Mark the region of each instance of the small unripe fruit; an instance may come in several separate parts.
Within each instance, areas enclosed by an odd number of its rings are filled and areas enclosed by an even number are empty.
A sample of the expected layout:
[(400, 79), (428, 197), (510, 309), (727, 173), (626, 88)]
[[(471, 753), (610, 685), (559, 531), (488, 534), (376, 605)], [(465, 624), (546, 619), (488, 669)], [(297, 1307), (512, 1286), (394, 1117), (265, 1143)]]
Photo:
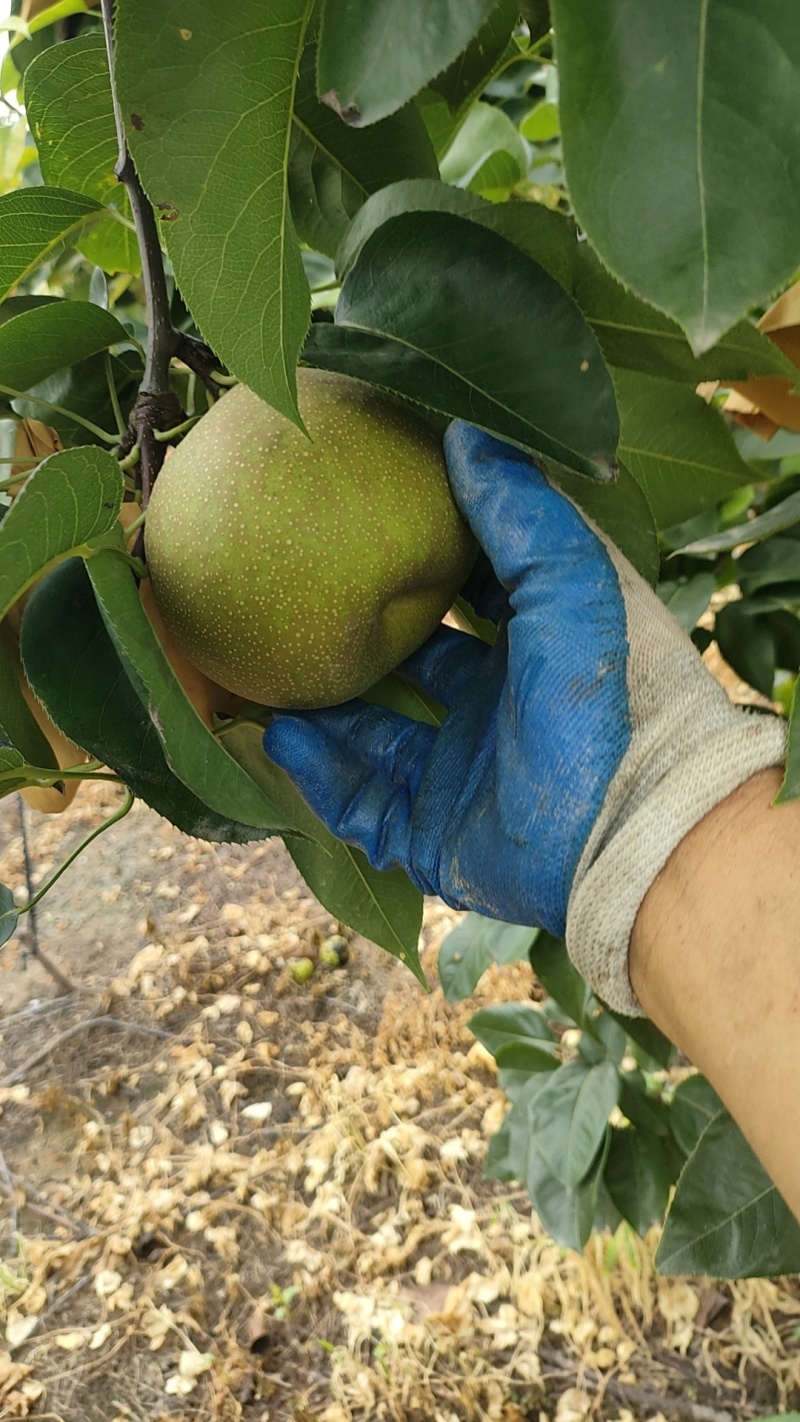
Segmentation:
[(290, 972), (293, 979), (297, 984), (302, 984), (308, 981), (314, 973), (314, 963), (310, 957), (300, 957), (292, 960), (290, 966)]
[(332, 935), (323, 941), (319, 950), (319, 960), (326, 967), (332, 969), (345, 966), (348, 960), (348, 947), (344, 938), (339, 935)]
[(242, 385), (234, 388), (193, 428), (164, 465), (151, 497), (146, 528), (147, 555), (155, 598), (167, 628), (186, 656), (213, 680), (241, 696), (269, 706), (306, 708), (336, 704), (362, 693), (403, 660), (432, 633), (453, 602), (474, 560), (476, 545), (452, 498), (439, 436), (418, 416), (360, 381), (318, 370), (299, 370), (300, 409), (311, 440)]

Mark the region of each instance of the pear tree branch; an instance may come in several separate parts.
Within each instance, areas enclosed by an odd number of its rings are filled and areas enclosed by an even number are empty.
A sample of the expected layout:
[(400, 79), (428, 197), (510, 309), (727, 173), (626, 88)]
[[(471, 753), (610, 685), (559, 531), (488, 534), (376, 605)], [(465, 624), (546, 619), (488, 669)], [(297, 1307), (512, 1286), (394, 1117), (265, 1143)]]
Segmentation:
[[(204, 343), (174, 329), (170, 313), (170, 303), (156, 218), (152, 206), (145, 195), (128, 148), (114, 74), (114, 22), (115, 0), (102, 0), (102, 11), (109, 66), (118, 149), (115, 175), (124, 184), (131, 207), (142, 264), (142, 278), (147, 306), (148, 330), (145, 370), (119, 451), (122, 460), (136, 447), (140, 454), (135, 466), (137, 485), (141, 490), (143, 510), (147, 507), (151, 490), (166, 455), (166, 443), (156, 438), (156, 431), (168, 430), (180, 425), (187, 419), (170, 379), (171, 361), (177, 357), (199, 375), (208, 389), (218, 395), (222, 388), (213, 378), (212, 372), (219, 370), (220, 362)], [(142, 535), (140, 531), (135, 552), (142, 556)]]

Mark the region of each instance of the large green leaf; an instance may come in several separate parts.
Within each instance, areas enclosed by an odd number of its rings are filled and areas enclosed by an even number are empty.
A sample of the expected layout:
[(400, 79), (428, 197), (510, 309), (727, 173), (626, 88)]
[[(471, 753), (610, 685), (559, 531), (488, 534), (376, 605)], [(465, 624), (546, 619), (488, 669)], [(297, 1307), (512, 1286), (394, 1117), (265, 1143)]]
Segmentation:
[(655, 1259), (658, 1270), (665, 1274), (703, 1274), (726, 1278), (756, 1277), (800, 1272), (800, 1225), (788, 1209), (731, 1117), (724, 1111), (716, 1115), (704, 1131), (681, 1174)]
[(555, 472), (554, 480), (575, 502), (608, 535), (645, 579), (654, 586), (658, 576), (659, 564), (658, 540), (654, 520), (646, 496), (638, 482), (624, 465), (620, 463), (617, 479), (612, 485), (561, 470)]
[(169, 766), (188, 788), (222, 817), (242, 821), (275, 832), (300, 828), (287, 819), (262, 789), (228, 753), (193, 708), (162, 649), (141, 602), (137, 584), (126, 561), (113, 551), (99, 553), (89, 560), (88, 569), (103, 619), (127, 674), (154, 723)]
[(497, 0), (325, 0), (320, 36), (318, 90), (325, 100), (347, 123), (357, 126), (370, 124), (396, 111), (456, 59), (488, 17)]
[(0, 300), (40, 262), (69, 243), (75, 243), (104, 214), (104, 207), (92, 198), (58, 188), (40, 187), (18, 190), (0, 196)]
[(411, 105), (366, 130), (355, 130), (343, 124), (329, 108), (317, 99), (315, 84), (315, 48), (309, 45), (303, 56), (296, 91), (288, 173), (288, 184), (294, 221), (299, 237), (311, 247), (333, 257), (354, 214), (369, 195), (391, 182), (416, 177), (436, 178), (438, 169), (435, 155), (420, 113)]
[(82, 360), (115, 344), (131, 340), (128, 333), (111, 313), (88, 301), (66, 301), (49, 303), (14, 316), (0, 326), (0, 368), (3, 384), (23, 391), (49, 377), (53, 372)]
[(290, 214), (285, 172), (298, 65), (314, 0), (241, 0), (226, 10), (224, 24), (207, 0), (140, 0), (118, 7), (116, 75), (130, 148), (143, 184), (158, 216), (181, 291), (207, 341), (234, 373), (266, 401), (298, 424), (295, 369), (309, 317), (309, 291)]
[(53, 570), (33, 592), (22, 620), (21, 650), (27, 678), (56, 725), (77, 744), (116, 772), (135, 794), (187, 834), (217, 842), (245, 842), (267, 838), (270, 831), (217, 815), (170, 771), (152, 719), (127, 676), (103, 622), (83, 561), (74, 557)]
[(623, 286), (603, 265), (587, 242), (575, 243), (573, 254), (574, 264), (569, 289), (590, 323), (608, 363), (662, 378), (698, 382), (710, 380), (743, 380), (755, 375), (782, 375), (794, 380), (797, 372), (788, 357), (749, 320), (739, 320), (704, 354), (696, 356), (679, 324)]
[(561, 1067), (549, 1077), (546, 1087), (537, 1096), (533, 1121), (536, 1147), (549, 1169), (568, 1190), (574, 1190), (589, 1172), (606, 1134), (609, 1116), (619, 1098), (619, 1073), (612, 1062), (606, 1060), (588, 1068), (581, 1060)]
[(301, 840), (295, 836), (287, 840), (287, 847), (305, 882), (329, 912), (406, 963), (424, 986), (426, 981), (417, 955), (422, 913), (422, 896), (401, 869), (382, 872), (373, 869), (360, 851), (335, 838), (310, 810), (285, 773), (267, 758), (262, 747), (264, 724), (243, 717), (221, 732), (221, 738), (229, 752), (308, 838)]
[(25, 103), (30, 127), (37, 144), (41, 169), (45, 182), (85, 194), (113, 210), (116, 214), (98, 223), (78, 244), (86, 256), (109, 272), (122, 271), (139, 273), (140, 258), (126, 189), (115, 177), (118, 148), (105, 43), (102, 33), (90, 32), (64, 43), (51, 46), (33, 60), (25, 75)]
[(570, 193), (578, 219), (605, 263), (627, 285), (677, 319), (686, 330), (696, 351), (706, 351), (750, 306), (763, 301), (790, 278), (797, 265), (800, 222), (800, 31), (794, 6), (782, 0), (680, 0), (659, 6), (634, 0), (553, 0), (552, 10), (558, 46), (563, 144)]
[(594, 332), (608, 364), (668, 379), (696, 383), (706, 380), (740, 380), (752, 375), (783, 375), (794, 379), (796, 372), (788, 358), (748, 320), (739, 321), (706, 355), (696, 358), (679, 324), (635, 295), (612, 276), (586, 242), (579, 242), (572, 221), (535, 203), (488, 203), (473, 194), (439, 183), (422, 180), (391, 184), (365, 202), (345, 235), (337, 257), (337, 268), (343, 276), (372, 232), (390, 218), (404, 211), (453, 211), (493, 229), (541, 264), (570, 293)]
[(91, 547), (116, 528), (118, 511), (122, 500), (123, 482), (119, 465), (110, 453), (88, 446), (58, 453), (44, 460), (28, 479), (0, 526), (0, 620), (28, 587), (56, 562), (77, 551)]
[(613, 371), (621, 422), (619, 455), (644, 490), (658, 527), (664, 528), (684, 521), (708, 508), (740, 486), (752, 482), (753, 470), (739, 456), (734, 442), (718, 411), (696, 395), (692, 389), (677, 382), (620, 369)]
[(704, 1131), (717, 1114), (724, 1110), (723, 1103), (706, 1078), (697, 1073), (678, 1084), (670, 1103), (670, 1124), (673, 1135), (683, 1153), (688, 1156), (695, 1148)]
[(364, 244), (343, 285), (336, 312), (336, 325), (320, 324), (313, 327), (303, 355), (308, 362), (356, 374), (445, 415), (459, 415), (573, 471), (608, 479), (614, 462), (618, 433), (614, 391), (596, 342), (576, 306), (549, 274), (501, 237), (451, 213), (427, 212), (399, 215), (383, 225)]
[(672, 1179), (669, 1156), (663, 1143), (659, 1138), (632, 1128), (612, 1128), (609, 1152), (604, 1173), (604, 1182), (614, 1202), (623, 1216), (639, 1234), (643, 1235), (650, 1226), (662, 1219), (668, 1202)]

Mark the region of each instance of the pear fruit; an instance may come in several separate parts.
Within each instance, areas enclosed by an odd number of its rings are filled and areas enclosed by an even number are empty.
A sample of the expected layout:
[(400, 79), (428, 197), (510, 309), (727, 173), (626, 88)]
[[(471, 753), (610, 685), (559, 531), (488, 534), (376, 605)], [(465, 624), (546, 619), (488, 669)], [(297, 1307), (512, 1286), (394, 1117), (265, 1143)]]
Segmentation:
[(193, 428), (164, 465), (151, 496), (146, 525), (147, 558), (155, 599), (168, 632), (188, 659), (211, 679), (242, 697), (273, 707), (308, 708), (337, 704), (363, 693), (425, 641), (448, 611), (474, 560), (477, 544), (452, 499), (439, 436), (416, 414), (360, 381), (329, 372), (298, 370), (299, 405), (310, 439), (246, 387), (235, 387)]

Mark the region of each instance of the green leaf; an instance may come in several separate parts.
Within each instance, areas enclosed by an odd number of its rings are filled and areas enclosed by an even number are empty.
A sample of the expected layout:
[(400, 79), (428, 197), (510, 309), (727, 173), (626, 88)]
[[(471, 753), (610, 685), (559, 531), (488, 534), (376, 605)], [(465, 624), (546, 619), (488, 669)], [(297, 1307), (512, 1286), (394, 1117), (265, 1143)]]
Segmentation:
[(33, 592), (22, 619), (21, 649), (26, 676), (56, 725), (71, 739), (120, 776), (131, 791), (184, 832), (204, 840), (241, 843), (267, 838), (270, 831), (218, 816), (169, 770), (154, 724), (128, 678), (105, 627), (82, 559), (73, 558), (55, 568)]
[(771, 629), (764, 618), (753, 616), (744, 603), (739, 601), (726, 604), (716, 615), (714, 633), (720, 652), (725, 660), (743, 680), (767, 697), (771, 697), (775, 671), (775, 646)]
[(371, 128), (357, 131), (343, 124), (328, 107), (317, 99), (315, 85), (315, 47), (310, 45), (303, 54), (296, 92), (288, 172), (288, 187), (295, 226), (301, 241), (333, 258), (350, 221), (368, 196), (388, 184), (412, 177), (436, 179), (438, 171), (436, 158), (422, 118), (414, 106), (408, 106)]
[(18, 916), (13, 895), (6, 885), (0, 884), (0, 947), (2, 947), (15, 932)]
[[(607, 480), (613, 466), (618, 432), (614, 390), (593, 336), (573, 302), (550, 276), (503, 238), (451, 213), (425, 212), (394, 217), (368, 239), (344, 281), (336, 312), (336, 326), (322, 323), (313, 326), (303, 354), (308, 363), (364, 376), (374, 383), (446, 415), (461, 416), (570, 469)], [(547, 345), (542, 344), (540, 329), (548, 330)]]
[(662, 1219), (668, 1203), (672, 1180), (669, 1157), (661, 1139), (630, 1128), (612, 1128), (610, 1145), (603, 1178), (610, 1195), (622, 1215), (639, 1235), (644, 1235), (649, 1227)]
[(528, 152), (518, 131), (503, 110), (488, 103), (478, 102), (473, 106), (441, 161), (440, 169), (443, 182), (468, 188), (477, 194), (488, 190), (514, 187), (527, 172)]
[(585, 980), (572, 964), (563, 942), (547, 932), (542, 930), (531, 944), (529, 958), (534, 972), (550, 996), (575, 1024), (583, 1025), (587, 1006), (591, 998), (591, 992)]
[(637, 481), (624, 465), (620, 463), (616, 483), (608, 484), (560, 470), (553, 471), (554, 482), (606, 533), (644, 578), (653, 586), (657, 581), (660, 563), (656, 527), (647, 497)]
[(442, 725), (447, 713), (443, 706), (419, 687), (410, 682), (401, 674), (395, 671), (386, 675), (360, 695), (362, 700), (394, 710), (411, 719), (438, 727)]
[(579, 243), (572, 221), (535, 203), (489, 203), (446, 185), (422, 181), (391, 185), (369, 199), (345, 236), (337, 258), (338, 271), (344, 276), (367, 237), (386, 220), (405, 210), (452, 210), (500, 233), (547, 269), (573, 298), (594, 331), (607, 364), (667, 379), (698, 383), (705, 380), (742, 380), (751, 375), (783, 375), (794, 379), (796, 372), (789, 358), (749, 321), (740, 321), (706, 355), (696, 359), (680, 325), (620, 285), (585, 241)]
[(387, 186), (369, 197), (355, 217), (343, 239), (336, 258), (337, 272), (342, 279), (354, 264), (367, 240), (382, 226), (393, 218), (405, 213), (430, 211), (447, 212), (469, 217), (492, 210), (489, 204), (479, 197), (436, 180), (422, 179), (408, 179)]
[(667, 527), (686, 520), (712, 505), (739, 486), (752, 482), (752, 470), (741, 458), (720, 414), (690, 389), (678, 383), (619, 369), (613, 372), (621, 423), (619, 456), (643, 488), (658, 527)]
[[(800, 214), (800, 34), (793, 7), (778, 0), (728, 5), (712, 0), (678, 0), (666, 7), (643, 6), (636, 0), (552, 0), (559, 59), (561, 122), (570, 195), (580, 224), (607, 266), (627, 285), (681, 322), (697, 352), (706, 351), (749, 307), (762, 302), (790, 279), (797, 265)], [(744, 151), (758, 155), (747, 167), (746, 181), (737, 182)]]
[(30, 765), (56, 768), (57, 763), (50, 745), (40, 728), (23, 696), (18, 671), (19, 656), (15, 638), (7, 623), (0, 622), (0, 737), (5, 737)]
[(745, 550), (735, 561), (737, 578), (744, 598), (749, 598), (763, 589), (788, 582), (795, 583), (800, 582), (800, 541), (794, 538), (774, 537), (765, 542), (761, 542)]
[(800, 1272), (800, 1224), (788, 1209), (731, 1117), (724, 1110), (714, 1117), (701, 1136), (681, 1174), (656, 1255), (656, 1267), (662, 1274), (703, 1274), (721, 1278), (761, 1277)]
[(417, 102), (433, 139), (437, 155), (441, 156), (471, 106), (491, 81), (509, 62), (520, 57), (520, 48), (512, 36), (518, 17), (518, 7), (514, 0), (499, 0), (490, 11), (487, 19), (464, 50), (445, 71), (432, 80), (427, 90), (417, 96)]
[(507, 1003), (483, 1009), (471, 1017), (468, 1024), (470, 1029), (487, 1050), (497, 1059), (505, 1051), (519, 1044), (535, 1048), (542, 1058), (541, 1065), (526, 1070), (552, 1070), (560, 1064), (552, 1055), (555, 1049), (555, 1039), (551, 1028), (542, 1014), (529, 1007), (511, 1003)]
[[(605, 1137), (592, 1168), (577, 1187), (571, 1190), (565, 1188), (563, 1183), (550, 1169), (536, 1143), (534, 1122), (538, 1113), (538, 1100), (532, 1102), (529, 1109), (531, 1137), (524, 1180), (539, 1218), (552, 1237), (561, 1245), (580, 1250), (585, 1246), (594, 1225), (598, 1204), (599, 1190), (610, 1133), (606, 1130)], [(554, 1078), (546, 1078), (545, 1090)]]
[(58, 188), (38, 187), (18, 190), (0, 196), (0, 300), (43, 260), (70, 243), (75, 243), (104, 213), (102, 205), (88, 197)]
[(536, 939), (539, 930), (487, 919), (477, 913), (469, 913), (463, 921), (444, 938), (439, 951), (438, 972), (446, 1001), (455, 1002), (471, 996), (484, 971), (493, 963), (504, 965), (527, 959), (531, 945)]
[(796, 371), (788, 357), (748, 320), (740, 320), (702, 356), (695, 355), (680, 325), (624, 287), (603, 265), (587, 242), (575, 243), (571, 282), (567, 287), (584, 313), (596, 335), (608, 364), (667, 379), (698, 382), (710, 380), (744, 380), (755, 375), (782, 375), (795, 379)]
[(648, 1092), (646, 1079), (643, 1073), (638, 1070), (620, 1072), (620, 1094), (619, 1105), (623, 1114), (630, 1123), (648, 1135), (654, 1135), (668, 1140), (671, 1136), (669, 1108), (664, 1100)]
[(325, 102), (351, 126), (369, 125), (397, 110), (456, 59), (489, 16), (497, 0), (401, 0), (325, 0), (320, 34), (318, 89)]
[(687, 554), (702, 555), (731, 550), (744, 542), (758, 542), (793, 526), (800, 518), (800, 491), (791, 494), (779, 504), (749, 521), (736, 525), (710, 537), (695, 540), (680, 550)]
[(284, 772), (267, 758), (262, 746), (264, 724), (241, 718), (220, 733), (220, 738), (227, 749), (307, 838), (288, 838), (286, 846), (307, 885), (329, 912), (403, 961), (425, 987), (425, 977), (417, 955), (422, 913), (422, 896), (400, 869), (383, 872), (373, 869), (360, 851), (335, 838), (314, 815)]
[(576, 1061), (561, 1067), (549, 1077), (546, 1086), (536, 1099), (534, 1120), (536, 1148), (551, 1171), (569, 1191), (575, 1189), (589, 1172), (605, 1137), (609, 1116), (619, 1098), (619, 1072), (610, 1060), (588, 1068), (583, 1062)]
[(138, 274), (141, 264), (127, 193), (115, 176), (118, 148), (105, 43), (102, 33), (90, 32), (48, 48), (31, 62), (25, 76), (26, 110), (45, 182), (87, 195), (111, 209), (113, 214), (99, 223), (78, 245), (87, 258), (110, 272), (123, 271)]
[(28, 479), (0, 526), (0, 621), (28, 587), (57, 561), (94, 544), (117, 526), (117, 515), (122, 500), (123, 482), (118, 463), (110, 453), (88, 446), (80, 449), (63, 451), (44, 460)]
[(560, 122), (558, 104), (552, 101), (544, 100), (535, 105), (526, 116), (520, 125), (520, 131), (523, 137), (529, 141), (535, 143), (549, 142), (560, 135)]
[(667, 601), (666, 606), (686, 632), (691, 632), (709, 605), (716, 587), (716, 580), (712, 573), (699, 572), (680, 585)]
[(229, 753), (193, 708), (164, 653), (139, 598), (138, 586), (125, 559), (110, 550), (88, 559), (88, 571), (104, 621), (124, 668), (155, 726), (169, 767), (188, 788), (222, 817), (241, 821), (274, 831), (298, 829)]
[(100, 307), (87, 301), (65, 301), (51, 303), (17, 314), (0, 326), (0, 367), (3, 383), (20, 390), (25, 390), (42, 381), (62, 367), (69, 366), (117, 343), (130, 341), (130, 335), (114, 316)]
[(706, 1078), (698, 1073), (682, 1081), (677, 1087), (670, 1103), (670, 1128), (681, 1150), (688, 1156), (695, 1148), (702, 1134), (710, 1123), (724, 1108), (722, 1102)]
[(116, 31), (116, 76), (129, 145), (145, 190), (156, 211), (181, 292), (204, 336), (222, 361), (257, 394), (298, 425), (295, 368), (309, 318), (309, 291), (290, 215), (285, 170), (297, 73), (313, 0), (243, 0), (226, 11), (224, 26), (206, 0), (140, 0), (119, 7)]

